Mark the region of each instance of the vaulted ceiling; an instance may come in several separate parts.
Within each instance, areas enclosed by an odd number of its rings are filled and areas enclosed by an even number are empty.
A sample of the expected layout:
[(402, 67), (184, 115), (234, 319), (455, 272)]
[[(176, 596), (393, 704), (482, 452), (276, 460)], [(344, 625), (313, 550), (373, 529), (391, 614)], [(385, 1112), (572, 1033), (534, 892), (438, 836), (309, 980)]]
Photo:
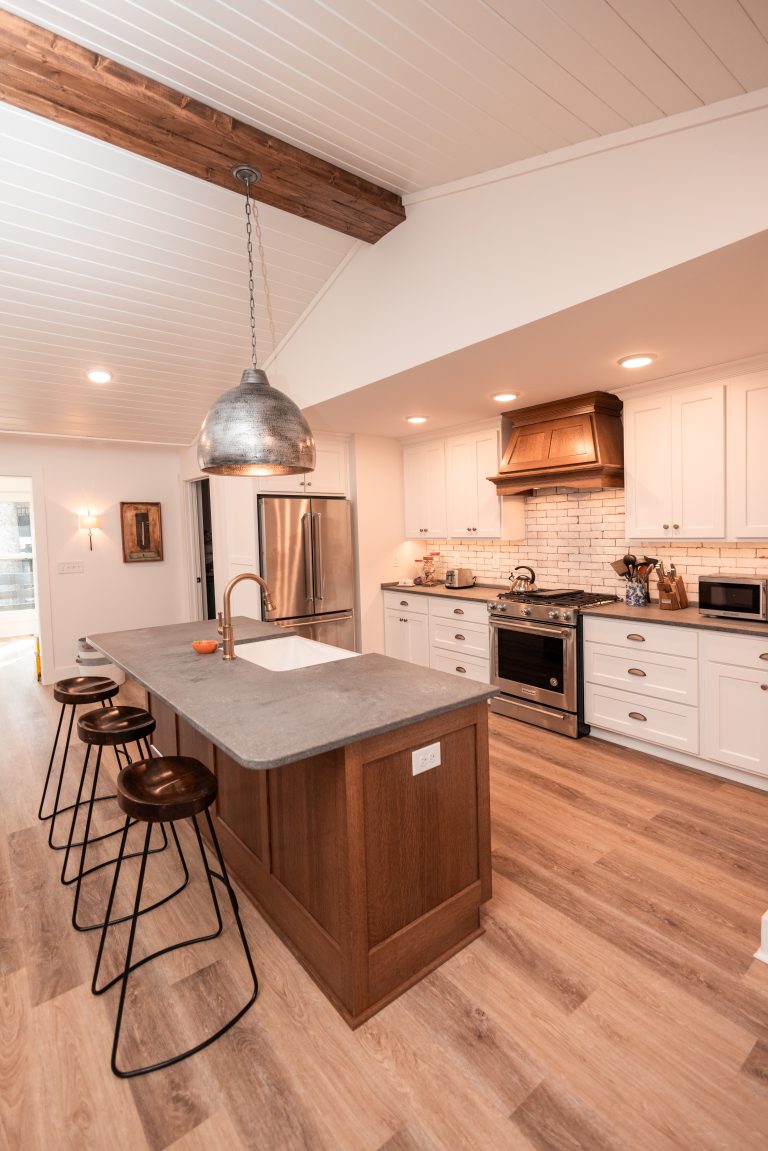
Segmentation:
[[(404, 196), (418, 191), (768, 86), (768, 0), (380, 0), (250, 0), (153, 0), (153, 4), (28, 0), (4, 8)], [(235, 383), (249, 358), (242, 197), (0, 103), (0, 138), (4, 160), (0, 176), (0, 430), (187, 444), (191, 441), (212, 398)], [(276, 341), (282, 340), (359, 241), (265, 205), (261, 214)], [(257, 339), (262, 361), (273, 348), (266, 303), (259, 293)], [(84, 380), (89, 367), (109, 367), (114, 383), (99, 387)]]

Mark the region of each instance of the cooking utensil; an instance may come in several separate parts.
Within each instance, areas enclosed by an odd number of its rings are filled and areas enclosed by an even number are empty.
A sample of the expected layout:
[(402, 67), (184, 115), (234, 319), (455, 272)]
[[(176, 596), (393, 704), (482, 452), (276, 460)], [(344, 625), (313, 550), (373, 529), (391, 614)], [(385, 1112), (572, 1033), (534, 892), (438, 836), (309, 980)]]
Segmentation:
[[(523, 593), (537, 590), (535, 579), (535, 572), (531, 567), (524, 565), (519, 565), (509, 577), (512, 582), (510, 591), (513, 593)], [(514, 573), (520, 571), (529, 572), (530, 576), (515, 576)]]
[(610, 566), (619, 576), (628, 578), (628, 570), (623, 560), (612, 561)]
[(623, 558), (623, 561), (627, 569), (628, 574), (627, 578), (631, 581), (635, 579), (637, 560), (636, 556), (628, 552)]

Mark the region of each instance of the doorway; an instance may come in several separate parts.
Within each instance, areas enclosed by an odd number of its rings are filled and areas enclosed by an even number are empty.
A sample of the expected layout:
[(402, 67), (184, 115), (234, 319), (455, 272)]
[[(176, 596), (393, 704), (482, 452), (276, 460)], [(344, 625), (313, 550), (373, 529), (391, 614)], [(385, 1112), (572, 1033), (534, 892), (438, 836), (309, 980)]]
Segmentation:
[(0, 638), (39, 635), (39, 619), (34, 541), (33, 492), (31, 477), (0, 476)]
[(199, 480), (189, 481), (188, 485), (192, 551), (192, 571), (194, 583), (194, 601), (196, 612), (195, 619), (216, 619), (212, 521), (209, 478)]

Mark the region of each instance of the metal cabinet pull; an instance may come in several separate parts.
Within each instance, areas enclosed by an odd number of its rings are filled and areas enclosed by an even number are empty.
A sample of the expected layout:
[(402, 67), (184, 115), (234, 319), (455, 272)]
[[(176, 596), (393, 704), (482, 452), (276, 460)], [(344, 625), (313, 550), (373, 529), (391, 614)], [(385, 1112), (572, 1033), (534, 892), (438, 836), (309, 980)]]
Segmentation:
[(404, 600), (400, 601), (400, 606), (409, 606), (408, 601)]
[(642, 677), (646, 677), (647, 673), (641, 669), (637, 668), (628, 668), (628, 674), (635, 676)]
[(408, 622), (408, 618), (406, 617), (399, 617), (399, 621), (407, 623)]
[(456, 633), (454, 637), (456, 641), (462, 641), (466, 640), (464, 635), (460, 633)]
[(761, 653), (758, 657), (762, 660), (768, 661), (768, 652), (764, 653)]
[(645, 642), (645, 637), (637, 633), (629, 633), (626, 637), (628, 640), (638, 642)]
[(459, 665), (457, 665), (455, 670), (459, 673), (464, 674), (466, 674), (466, 668), (463, 667)]
[(760, 685), (762, 691), (768, 691), (768, 684), (764, 683)]
[(673, 529), (675, 529), (675, 530), (679, 529), (680, 525), (676, 523), (673, 524)]
[(667, 523), (666, 523), (662, 525), (662, 526), (664, 530), (668, 530), (670, 525)]
[(641, 721), (647, 721), (647, 717), (641, 713), (632, 711), (628, 713), (629, 717), (634, 720)]
[(454, 614), (461, 615), (465, 614), (464, 613), (463, 609), (457, 608), (454, 609)]

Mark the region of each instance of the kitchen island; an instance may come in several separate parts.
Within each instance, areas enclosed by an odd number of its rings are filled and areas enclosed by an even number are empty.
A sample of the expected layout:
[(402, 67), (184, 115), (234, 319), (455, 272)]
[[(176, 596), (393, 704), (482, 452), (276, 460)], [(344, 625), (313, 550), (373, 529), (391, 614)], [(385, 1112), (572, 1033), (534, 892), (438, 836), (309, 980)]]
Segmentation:
[[(227, 863), (266, 918), (350, 1025), (354, 1028), (480, 934), (479, 906), (491, 895), (487, 725), (488, 687), (372, 653), (288, 671), (270, 671), (242, 658), (226, 663), (219, 652), (201, 657), (191, 648), (191, 640), (216, 636), (215, 622), (89, 635), (90, 641), (147, 691), (147, 706), (156, 719), (155, 747), (162, 754), (194, 755), (216, 773), (219, 787), (214, 817)], [(240, 617), (234, 621), (236, 645), (290, 637), (288, 630)], [(429, 766), (413, 753), (431, 745), (438, 766)]]

